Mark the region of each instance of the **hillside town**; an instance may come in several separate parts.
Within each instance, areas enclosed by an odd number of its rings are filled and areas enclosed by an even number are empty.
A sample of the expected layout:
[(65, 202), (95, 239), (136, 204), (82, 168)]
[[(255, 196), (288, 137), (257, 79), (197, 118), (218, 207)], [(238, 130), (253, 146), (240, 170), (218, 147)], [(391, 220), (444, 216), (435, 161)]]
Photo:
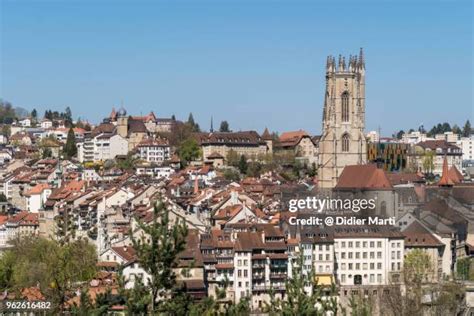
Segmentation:
[[(134, 308), (146, 312), (174, 297), (173, 287), (179, 286), (188, 301), (201, 308), (211, 297), (221, 315), (279, 315), (295, 301), (295, 291), (302, 291), (315, 309), (334, 315), (343, 310), (356, 315), (422, 315), (467, 315), (474, 310), (474, 134), (469, 122), (457, 122), (462, 127), (441, 123), (429, 130), (422, 126), (392, 135), (380, 135), (380, 131), (366, 131), (366, 114), (372, 106), (365, 96), (365, 57), (361, 49), (358, 55), (347, 58), (328, 56), (326, 63), (326, 87), (321, 87), (323, 123), (320, 136), (301, 130), (277, 132), (267, 129), (263, 117), (260, 130), (232, 131), (231, 120), (200, 127), (191, 113), (188, 118), (161, 117), (159, 110), (152, 109), (145, 116), (133, 113), (133, 106), (107, 106), (97, 123), (72, 118), (74, 109), (63, 112), (46, 111), (44, 117), (31, 108), (27, 115), (16, 115), (14, 107), (6, 101), (1, 103), (0, 168), (0, 268), (0, 300), (52, 301), (59, 310), (73, 312), (101, 302), (104, 314), (133, 314)], [(53, 242), (60, 248), (78, 241), (92, 248), (92, 272), (85, 278), (70, 281), (61, 296), (47, 296), (62, 285), (41, 284), (39, 273), (27, 274), (31, 284), (16, 275), (14, 270), (23, 271), (7, 255), (18, 252), (23, 240)], [(333, 216), (331, 212), (316, 213), (309, 209), (289, 210), (290, 200), (311, 197), (322, 199), (373, 199), (375, 208), (357, 213), (358, 218), (393, 218), (395, 225), (294, 225), (294, 221)], [(156, 270), (151, 260), (168, 260), (169, 277)], [(163, 236), (174, 239), (175, 255), (165, 258), (163, 246), (168, 243)], [(152, 295), (148, 305), (137, 298)], [(192, 314), (187, 310), (172, 315)], [(235, 307), (234, 314), (225, 312)]]

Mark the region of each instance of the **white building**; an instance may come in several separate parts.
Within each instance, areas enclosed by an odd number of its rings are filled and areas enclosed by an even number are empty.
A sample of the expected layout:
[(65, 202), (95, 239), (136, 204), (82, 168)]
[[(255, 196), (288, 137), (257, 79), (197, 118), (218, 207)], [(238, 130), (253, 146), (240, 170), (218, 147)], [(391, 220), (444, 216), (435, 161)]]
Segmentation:
[(428, 152), (433, 152), (433, 170), (430, 171), (437, 176), (442, 174), (444, 159), (446, 158), (449, 168), (455, 166), (458, 170), (462, 170), (462, 150), (455, 145), (444, 140), (429, 140), (423, 142), (417, 143), (413, 148), (413, 153), (409, 157), (409, 159), (412, 159), (415, 166), (417, 166), (418, 170), (426, 172), (428, 170), (422, 170), (423, 162)]
[(344, 286), (363, 285), (389, 285), (395, 282), (400, 282), (400, 274), (403, 268), (404, 250), (404, 238), (400, 233), (398, 237), (392, 239), (390, 235), (383, 236), (378, 234), (371, 236), (371, 232), (367, 231), (365, 237), (360, 234), (356, 235), (348, 234), (347, 237), (341, 237), (335, 238), (335, 255), (338, 267), (337, 274), (337, 278), (340, 284)]
[(18, 123), (23, 127), (30, 127), (31, 125), (31, 120), (29, 118), (25, 118), (21, 120)]
[(434, 140), (433, 138), (429, 138), (426, 133), (422, 133), (418, 131), (414, 131), (412, 132), (403, 134), (402, 139), (402, 143), (412, 144), (416, 144), (427, 140)]
[(459, 138), (459, 134), (456, 134), (452, 132), (446, 132), (442, 134), (436, 134), (435, 137), (436, 140), (444, 140), (448, 142), (448, 143), (452, 143), (456, 144), (460, 137)]
[(377, 131), (371, 131), (367, 133), (366, 136), (367, 137), (369, 142), (374, 143), (378, 142), (379, 140), (379, 135)]
[(164, 178), (169, 179), (170, 175), (176, 172), (175, 171), (174, 169), (168, 166), (162, 166), (151, 164), (141, 164), (136, 166), (136, 174), (139, 176), (147, 176), (155, 178)]
[(110, 159), (114, 159), (118, 155), (126, 155), (128, 152), (128, 141), (124, 138), (117, 134), (113, 135), (109, 134), (102, 134), (94, 137), (94, 161), (104, 161)]
[(53, 127), (53, 125), (52, 121), (47, 119), (43, 119), (41, 122), (41, 127), (44, 129), (48, 129)]
[(83, 142), (77, 143), (78, 153), (78, 158), (80, 162), (84, 162), (91, 161), (95, 162), (104, 161), (111, 159), (113, 159), (118, 155), (126, 155), (128, 152), (128, 141), (124, 138), (117, 134), (106, 133), (102, 133), (90, 138), (85, 138)]
[(45, 183), (40, 183), (35, 186), (25, 193), (27, 209), (30, 213), (38, 213), (39, 210), (42, 209), (44, 204), (52, 191), (49, 185)]
[(160, 139), (145, 139), (137, 145), (137, 153), (140, 159), (150, 162), (159, 164), (166, 160), (170, 159), (170, 147), (168, 142), (164, 140)]
[(461, 148), (462, 152), (462, 159), (463, 161), (468, 160), (474, 160), (474, 134), (471, 134), (470, 137), (463, 137), (459, 140), (457, 142), (457, 146)]
[(102, 179), (99, 174), (94, 170), (96, 169), (84, 169), (82, 175), (82, 179), (86, 181), (86, 182), (95, 181), (99, 181)]

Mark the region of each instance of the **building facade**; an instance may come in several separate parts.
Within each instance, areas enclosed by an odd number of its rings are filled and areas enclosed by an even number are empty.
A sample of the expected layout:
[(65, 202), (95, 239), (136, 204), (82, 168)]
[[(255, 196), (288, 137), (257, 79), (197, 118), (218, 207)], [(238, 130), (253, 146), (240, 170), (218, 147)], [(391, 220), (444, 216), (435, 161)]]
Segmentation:
[(319, 175), (318, 179), (320, 188), (334, 188), (345, 165), (366, 164), (366, 139), (364, 134), (365, 122), (365, 64), (362, 49), (359, 57), (351, 56), (347, 64), (344, 57), (339, 56), (338, 66), (334, 57), (328, 56), (326, 70), (326, 87), (323, 114), (323, 132), (319, 144), (320, 157), (319, 162)]

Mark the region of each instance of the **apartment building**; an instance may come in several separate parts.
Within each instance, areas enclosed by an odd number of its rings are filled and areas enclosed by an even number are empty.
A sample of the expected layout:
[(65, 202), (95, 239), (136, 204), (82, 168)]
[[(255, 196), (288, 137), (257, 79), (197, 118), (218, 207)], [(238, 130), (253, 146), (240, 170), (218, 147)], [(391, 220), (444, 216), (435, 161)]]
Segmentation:
[(117, 134), (107, 133), (101, 133), (94, 136), (84, 138), (84, 141), (77, 144), (78, 150), (78, 158), (80, 162), (84, 162), (91, 161), (95, 162), (104, 161), (111, 159), (113, 159), (118, 155), (126, 155), (128, 152), (128, 141), (124, 138)]
[(201, 250), (203, 254), (206, 279), (209, 285), (208, 289), (209, 295), (215, 295), (217, 289), (222, 289), (226, 283), (226, 292), (227, 298), (237, 302), (243, 298), (247, 297), (251, 298), (252, 309), (263, 309), (264, 303), (270, 301), (270, 290), (274, 291), (276, 297), (282, 299), (285, 294), (285, 281), (288, 276), (288, 261), (287, 246), (283, 234), (271, 225), (259, 224), (250, 225), (242, 224), (241, 231), (234, 229), (240, 225), (234, 226), (233, 233), (220, 230), (213, 230), (201, 238)]
[(433, 153), (433, 170), (430, 171), (437, 176), (442, 174), (444, 158), (446, 158), (448, 163), (448, 167), (454, 166), (461, 171), (463, 155), (461, 148), (444, 140), (428, 140), (416, 144), (413, 148), (411, 153), (407, 156), (411, 162), (407, 163), (413, 165), (418, 167), (418, 169), (425, 172), (430, 170), (423, 170), (423, 163), (426, 158), (427, 153)]
[(334, 231), (334, 245), (336, 265), (336, 276), (338, 283), (342, 286), (368, 285), (373, 286), (388, 285), (402, 281), (400, 275), (403, 268), (404, 248), (404, 237), (397, 229), (383, 226), (359, 226), (357, 227), (337, 227)]
[(138, 144), (136, 148), (137, 154), (140, 159), (152, 163), (162, 164), (166, 160), (170, 160), (170, 147), (168, 141), (161, 139), (145, 139)]

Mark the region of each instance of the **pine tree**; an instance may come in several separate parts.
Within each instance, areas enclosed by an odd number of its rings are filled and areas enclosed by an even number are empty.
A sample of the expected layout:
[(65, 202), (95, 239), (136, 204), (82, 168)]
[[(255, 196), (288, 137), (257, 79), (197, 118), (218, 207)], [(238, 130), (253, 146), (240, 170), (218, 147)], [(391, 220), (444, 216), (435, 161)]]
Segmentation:
[(221, 132), (230, 132), (230, 130), (229, 123), (225, 120), (221, 122), (219, 130)]
[(470, 121), (468, 120), (467, 120), (463, 128), (463, 137), (469, 137), (472, 132), (471, 125)]
[(139, 264), (150, 276), (147, 285), (151, 293), (150, 305), (152, 314), (160, 310), (165, 304), (158, 298), (169, 295), (176, 284), (176, 276), (173, 270), (177, 264), (176, 258), (179, 253), (185, 249), (186, 238), (187, 234), (187, 228), (184, 222), (180, 221), (176, 223), (171, 222), (169, 216), (169, 212), (163, 202), (159, 201), (154, 207), (152, 223), (146, 224), (138, 220), (138, 226), (143, 232), (138, 239), (131, 232), (131, 240), (136, 253)]
[(70, 128), (68, 133), (66, 143), (64, 148), (64, 152), (67, 159), (69, 159), (75, 156), (77, 153), (76, 141), (74, 132), (73, 128)]

